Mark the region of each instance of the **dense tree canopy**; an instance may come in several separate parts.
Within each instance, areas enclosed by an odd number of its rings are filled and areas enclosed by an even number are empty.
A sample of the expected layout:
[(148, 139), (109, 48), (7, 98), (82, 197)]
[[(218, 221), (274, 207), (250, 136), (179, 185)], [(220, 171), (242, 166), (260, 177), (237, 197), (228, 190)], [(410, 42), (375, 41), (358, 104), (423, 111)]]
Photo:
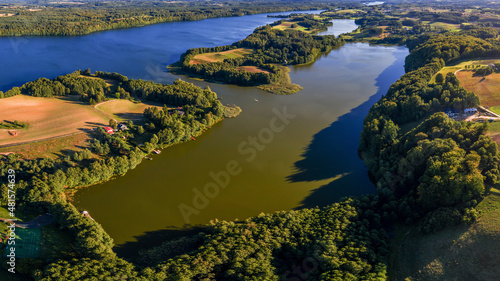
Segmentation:
[[(407, 68), (414, 70), (403, 75), (371, 109), (364, 122), (359, 148), (371, 173), (375, 178), (380, 195), (392, 201), (391, 207), (400, 217), (410, 221), (442, 207), (458, 207), (459, 213), (468, 214), (464, 207), (474, 206), (475, 202), (500, 179), (498, 150), (495, 142), (485, 134), (488, 124), (478, 125), (465, 122), (459, 122), (449, 118), (442, 111), (446, 108), (454, 108), (459, 111), (465, 108), (479, 106), (479, 100), (477, 96), (461, 87), (458, 78), (452, 73), (440, 77), (433, 85), (429, 82), (431, 77), (441, 69), (445, 63), (456, 59), (489, 52), (490, 44), (478, 38), (448, 35), (424, 37), (420, 38), (407, 58)], [(407, 132), (401, 131), (400, 126), (406, 126), (410, 122), (421, 123)], [(454, 212), (443, 212), (450, 215)]]

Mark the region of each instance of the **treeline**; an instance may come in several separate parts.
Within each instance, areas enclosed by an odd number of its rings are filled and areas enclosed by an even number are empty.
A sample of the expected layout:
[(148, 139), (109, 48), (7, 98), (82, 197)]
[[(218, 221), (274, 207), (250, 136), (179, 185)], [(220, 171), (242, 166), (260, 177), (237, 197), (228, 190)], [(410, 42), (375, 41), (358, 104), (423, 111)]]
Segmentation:
[[(201, 48), (191, 49), (182, 55), (180, 62), (184, 71), (201, 76), (206, 79), (221, 81), (228, 83), (242, 85), (252, 85), (269, 84), (278, 80), (282, 75), (280, 68), (275, 64), (300, 64), (313, 62), (320, 53), (330, 51), (333, 47), (341, 45), (343, 41), (334, 37), (333, 35), (317, 36), (294, 30), (282, 30), (274, 29), (269, 25), (266, 26), (258, 28), (250, 35), (246, 38), (231, 45), (209, 48)], [(202, 63), (202, 64), (191, 63), (192, 59), (199, 54), (226, 51), (238, 48), (245, 48), (252, 49), (253, 53), (240, 58), (226, 59), (221, 62)], [(305, 26), (307, 25), (314, 28), (326, 24), (321, 22), (313, 20), (309, 18), (304, 17), (295, 23)], [(255, 66), (267, 71), (255, 73), (237, 69), (242, 66)]]
[[(407, 73), (391, 86), (387, 94), (372, 107), (364, 122), (359, 149), (376, 183), (379, 195), (390, 202), (384, 207), (395, 214), (395, 218), (408, 222), (412, 222), (426, 216), (419, 228), (425, 232), (436, 230), (450, 223), (471, 220), (475, 215), (474, 207), (491, 186), (499, 181), (498, 163), (499, 159), (497, 146), (490, 137), (486, 136), (487, 124), (480, 125), (452, 120), (440, 111), (447, 107), (454, 107), (458, 109), (479, 105), (478, 97), (460, 87), (458, 79), (450, 72), (441, 83), (432, 84), (428, 81), (444, 66), (445, 62), (473, 55), (488, 48), (489, 44), (476, 38), (445, 35), (427, 37), (414, 46), (407, 60), (406, 69), (415, 69)], [(408, 128), (415, 120), (417, 124), (410, 131)]]
[(80, 5), (64, 4), (64, 2), (53, 2), (37, 5), (28, 5), (24, 7), (6, 7), (2, 9), (3, 13), (13, 13), (13, 16), (0, 17), (0, 36), (62, 36), (81, 35), (99, 31), (148, 25), (165, 22), (202, 20), (209, 18), (241, 16), (262, 13), (317, 9), (324, 6), (318, 3), (294, 1), (285, 5), (279, 1), (221, 2), (216, 5), (209, 1), (181, 2), (158, 2), (142, 1), (136, 2), (113, 1), (109, 2), (84, 2)]
[[(102, 260), (88, 259), (76, 259), (69, 261), (57, 261), (36, 274), (37, 280), (85, 280), (109, 278), (114, 279), (155, 280), (338, 280), (386, 280), (386, 259), (389, 252), (388, 243), (389, 234), (383, 227), (383, 221), (377, 196), (364, 196), (357, 199), (350, 199), (322, 209), (305, 209), (297, 211), (283, 211), (272, 214), (263, 214), (242, 222), (214, 222), (200, 234), (192, 239), (183, 239), (173, 243), (166, 243), (159, 247), (145, 252), (142, 257), (152, 255), (158, 259), (144, 259), (152, 264), (144, 268), (136, 268), (131, 264), (115, 257)], [(172, 257), (167, 253), (182, 252), (184, 247), (185, 254)]]

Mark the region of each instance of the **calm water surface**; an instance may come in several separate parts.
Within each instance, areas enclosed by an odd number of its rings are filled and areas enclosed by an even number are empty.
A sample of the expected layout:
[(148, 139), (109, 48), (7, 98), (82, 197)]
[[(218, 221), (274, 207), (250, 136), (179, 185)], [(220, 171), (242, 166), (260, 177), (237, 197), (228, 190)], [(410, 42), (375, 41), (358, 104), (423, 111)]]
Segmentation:
[[(215, 218), (228, 220), (243, 219), (266, 212), (327, 205), (343, 197), (374, 192), (374, 186), (368, 179), (366, 167), (357, 155), (357, 147), (363, 119), (371, 106), (404, 72), (404, 58), (408, 52), (406, 48), (396, 47), (372, 46), (360, 44), (347, 44), (320, 57), (314, 64), (292, 67), (290, 75), (293, 82), (301, 85), (305, 89), (291, 96), (272, 95), (255, 88), (208, 83), (181, 77), (203, 87), (207, 85), (221, 97), (223, 103), (240, 105), (244, 112), (236, 118), (224, 120), (196, 140), (171, 147), (126, 174), (106, 183), (83, 189), (76, 194), (75, 203), (78, 208), (88, 210), (112, 237), (124, 253), (136, 246), (153, 245), (160, 239), (173, 236), (194, 225), (205, 224)], [(246, 37), (257, 27), (275, 20), (264, 15), (255, 15), (246, 17), (210, 19), (201, 21), (169, 23), (137, 28), (104, 32), (81, 37), (0, 39), (0, 53), (4, 55), (0, 72), (0, 91), (43, 76), (50, 78), (79, 69), (87, 69), (119, 72), (131, 78), (150, 79), (161, 82), (171, 82), (180, 77), (164, 72), (165, 66), (176, 61), (186, 49), (203, 46), (207, 47), (228, 44)], [(222, 175), (229, 165), (236, 165), (238, 173), (224, 180), (225, 187), (218, 190), (218, 194), (204, 200), (195, 194), (206, 186), (216, 184), (213, 174)], [(346, 26), (357, 27), (341, 19), (329, 32), (348, 32)], [(276, 118), (278, 112), (286, 112), (290, 118), (284, 123)], [(192, 208), (193, 213), (188, 216), (181, 213), (180, 208)], [(259, 139), (256, 146), (250, 144), (253, 138)]]
[(317, 34), (319, 35), (333, 35), (338, 36), (341, 34), (350, 32), (354, 30), (358, 27), (355, 23), (354, 20), (348, 19), (336, 19), (332, 21), (333, 25), (334, 26), (329, 26), (327, 31), (324, 31)]

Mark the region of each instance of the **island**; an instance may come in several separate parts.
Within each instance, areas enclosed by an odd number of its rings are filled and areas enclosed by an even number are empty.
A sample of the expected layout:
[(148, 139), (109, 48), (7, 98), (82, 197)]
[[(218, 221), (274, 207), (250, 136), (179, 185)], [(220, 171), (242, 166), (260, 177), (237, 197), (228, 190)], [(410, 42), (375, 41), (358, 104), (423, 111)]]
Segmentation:
[[(91, 212), (75, 208), (72, 196), (81, 187), (100, 188), (97, 184), (126, 174), (146, 160), (156, 160), (154, 155), (181, 143), (199, 144), (196, 138), (216, 126), (238, 120), (222, 120), (238, 116), (242, 109), (235, 105), (223, 105), (215, 91), (179, 79), (169, 85), (102, 71), (81, 70), (51, 78), (40, 78), (0, 93), (0, 218), (2, 280), (397, 280), (490, 279), (499, 275), (497, 250), (500, 245), (500, 158), (498, 147), (500, 140), (500, 100), (498, 96), (500, 73), (500, 10), (496, 3), (424, 1), (416, 3), (339, 3), (328, 5), (312, 0), (312, 7), (325, 7), (320, 15), (293, 14), (279, 17), (279, 21), (258, 28), (246, 38), (231, 45), (187, 50), (169, 70), (213, 81), (260, 88), (271, 93), (285, 95), (297, 92), (301, 87), (291, 83), (286, 66), (313, 63), (319, 55), (347, 43), (393, 44), (404, 45), (410, 50), (405, 60), (405, 74), (372, 104), (364, 120), (357, 151), (365, 163), (374, 186), (374, 193), (342, 199), (323, 207), (278, 210), (232, 221), (214, 219), (192, 232), (140, 251), (134, 258), (121, 258), (114, 250), (114, 241)], [(117, 14), (111, 22), (124, 22), (80, 29), (82, 24), (69, 24), (75, 9), (64, 10), (66, 5), (78, 5), (82, 2), (65, 2), (52, 13), (64, 12), (65, 25), (23, 31), (17, 22), (0, 27), (1, 35), (78, 35), (100, 30), (175, 20), (240, 15), (251, 11), (239, 9), (247, 4), (238, 2), (235, 9), (205, 1), (196, 8), (194, 2), (174, 1), (173, 6), (166, 2), (157, 5), (173, 9), (155, 21), (126, 8), (126, 14), (134, 19)], [(360, 28), (340, 36), (314, 34), (327, 29), (333, 19), (354, 19)], [(38, 6), (7, 7), (0, 18), (15, 18), (14, 9), (20, 9), (19, 15), (36, 11)], [(254, 11), (278, 11), (274, 2)], [(108, 5), (117, 11), (116, 4), (97, 0), (95, 6)], [(239, 169), (228, 162), (226, 174)], [(201, 193), (194, 189), (196, 199), (203, 200)], [(68, 33), (68, 25), (80, 31)], [(288, 10), (305, 4), (283, 8)]]

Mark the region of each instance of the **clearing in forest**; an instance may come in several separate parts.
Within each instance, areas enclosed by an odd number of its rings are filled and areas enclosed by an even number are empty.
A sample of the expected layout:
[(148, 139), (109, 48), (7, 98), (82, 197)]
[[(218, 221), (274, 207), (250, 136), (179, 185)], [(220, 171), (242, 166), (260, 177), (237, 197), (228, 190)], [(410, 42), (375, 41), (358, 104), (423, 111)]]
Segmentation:
[(238, 49), (227, 50), (229, 51), (218, 52), (206, 53), (195, 55), (191, 61), (188, 63), (193, 64), (199, 64), (215, 62), (221, 62), (225, 60), (226, 59), (243, 57), (244, 56), (253, 53), (253, 49), (243, 48), (236, 48)]
[(237, 67), (236, 70), (243, 70), (247, 72), (256, 73), (271, 73), (267, 70), (263, 69), (256, 66), (239, 66), (241, 67)]
[(471, 225), (462, 225), (454, 227), (449, 227), (436, 233), (426, 234), (419, 233), (415, 225), (411, 226), (397, 226), (393, 240), (392, 247), (391, 265), (389, 269), (390, 279), (395, 280), (427, 281), (438, 280), (455, 280), (459, 281), (478, 280), (497, 280), (500, 275), (498, 248), (500, 248), (500, 190), (492, 189), (491, 193), (476, 207), (480, 214), (478, 220)]

